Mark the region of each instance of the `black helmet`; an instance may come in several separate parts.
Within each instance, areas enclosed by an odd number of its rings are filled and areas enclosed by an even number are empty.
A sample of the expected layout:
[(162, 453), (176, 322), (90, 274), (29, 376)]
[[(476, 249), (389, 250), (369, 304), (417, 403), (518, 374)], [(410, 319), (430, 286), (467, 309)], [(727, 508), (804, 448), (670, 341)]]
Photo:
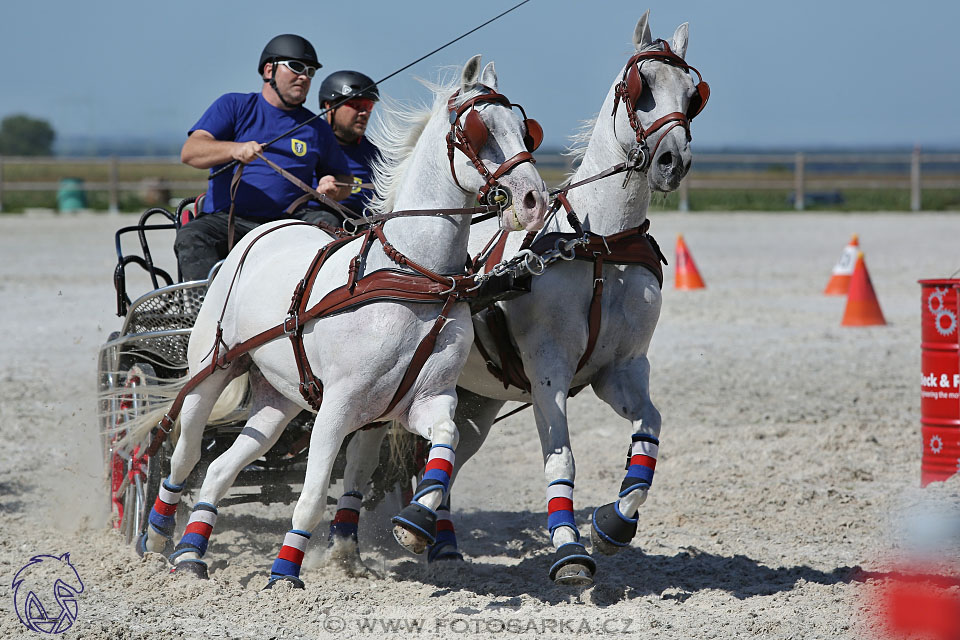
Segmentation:
[(379, 91), (371, 78), (359, 72), (347, 70), (340, 70), (332, 73), (323, 80), (319, 90), (319, 102), (321, 109), (324, 102), (333, 102), (342, 97), (357, 92), (353, 97), (361, 97), (371, 99), (375, 101), (379, 101)]
[(303, 37), (292, 34), (282, 34), (271, 39), (264, 48), (259, 61), (258, 72), (262, 75), (265, 64), (272, 60), (298, 60), (318, 68), (322, 66), (318, 60), (314, 47)]

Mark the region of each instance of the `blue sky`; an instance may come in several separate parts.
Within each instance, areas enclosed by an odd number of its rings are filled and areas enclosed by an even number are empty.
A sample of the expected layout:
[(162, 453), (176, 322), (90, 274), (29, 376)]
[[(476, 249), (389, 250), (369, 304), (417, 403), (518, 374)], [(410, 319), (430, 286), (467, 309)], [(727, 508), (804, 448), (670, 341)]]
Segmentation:
[[(687, 61), (700, 69), (714, 91), (709, 105), (694, 125), (694, 145), (703, 148), (733, 147), (894, 146), (960, 147), (960, 127), (957, 123), (958, 89), (960, 2), (822, 1), (797, 2), (692, 0), (657, 4), (611, 0), (535, 0), (384, 84), (381, 91), (401, 100), (426, 100), (427, 92), (413, 77), (436, 77), (439, 67), (461, 64), (477, 52), (496, 62), (502, 89), (544, 125), (547, 146), (561, 146), (582, 120), (594, 116), (617, 70), (631, 50), (630, 39), (638, 17), (649, 7), (654, 37), (669, 38), (682, 21), (691, 23)], [(60, 135), (137, 136), (182, 136), (214, 98), (228, 91), (258, 91), (257, 60), (265, 42), (278, 33), (297, 32), (313, 42), (325, 67), (318, 74), (351, 67), (378, 79), (515, 4), (517, 0), (490, 0), (484, 3), (431, 0), (344, 2), (255, 2), (244, 0), (210, 2), (72, 1), (33, 0), (29, 2), (4, 2), (0, 24), (0, 46), (6, 65), (6, 87), (0, 94), (0, 117), (19, 112), (49, 120)], [(316, 80), (307, 105), (316, 109)]]

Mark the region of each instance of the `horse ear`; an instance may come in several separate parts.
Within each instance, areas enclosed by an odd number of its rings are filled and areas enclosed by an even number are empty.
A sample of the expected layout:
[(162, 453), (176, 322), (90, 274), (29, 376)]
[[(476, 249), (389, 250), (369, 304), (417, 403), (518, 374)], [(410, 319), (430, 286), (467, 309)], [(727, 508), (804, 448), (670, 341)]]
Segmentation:
[(673, 37), (672, 48), (673, 52), (681, 58), (685, 58), (685, 54), (688, 42), (688, 23), (682, 23), (676, 30)]
[(497, 82), (498, 80), (493, 60), (485, 66), (481, 75), (480, 82), (484, 85), (497, 92)]
[(69, 564), (70, 560), (70, 553), (66, 552), (59, 557), (60, 560), (65, 562)]
[(463, 69), (461, 79), (461, 94), (465, 94), (476, 86), (480, 75), (480, 69), (481, 55), (477, 54), (468, 60)]
[(636, 26), (633, 38), (633, 44), (638, 51), (652, 42), (652, 34), (648, 23), (650, 10), (648, 9), (641, 17)]

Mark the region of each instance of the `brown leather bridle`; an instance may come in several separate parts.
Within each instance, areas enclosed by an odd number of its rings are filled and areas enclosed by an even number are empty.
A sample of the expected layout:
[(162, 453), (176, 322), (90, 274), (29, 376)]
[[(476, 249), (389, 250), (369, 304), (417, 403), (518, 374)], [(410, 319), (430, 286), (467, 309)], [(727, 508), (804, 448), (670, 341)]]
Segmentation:
[[(536, 120), (527, 117), (525, 111), (521, 105), (513, 103), (505, 96), (488, 87), (483, 86), (486, 92), (463, 101), (458, 107), (456, 103), (459, 93), (459, 89), (450, 97), (447, 104), (451, 126), (446, 138), (448, 155), (452, 177), (457, 186), (464, 190), (457, 177), (454, 165), (455, 150), (460, 150), (471, 162), (485, 180), (485, 184), (479, 189), (478, 200), (481, 204), (496, 205), (505, 208), (511, 203), (512, 196), (508, 188), (500, 184), (499, 179), (520, 164), (527, 162), (536, 163), (532, 153), (542, 142), (543, 134), (542, 129)], [(479, 153), (485, 144), (489, 133), (487, 128), (475, 107), (479, 103), (496, 103), (508, 107), (518, 107), (523, 115), (523, 124), (526, 131), (524, 142), (527, 150), (519, 153), (506, 160), (492, 173), (488, 169), (479, 157)]]
[[(685, 130), (688, 142), (691, 138), (690, 121), (703, 110), (710, 96), (710, 89), (698, 70), (685, 62), (683, 58), (673, 52), (666, 41), (659, 39), (652, 44), (662, 47), (657, 50), (648, 50), (636, 53), (628, 60), (621, 81), (615, 86), (615, 100), (611, 115), (615, 116), (621, 99), (626, 109), (630, 125), (636, 136), (636, 145), (628, 154), (628, 160), (634, 170), (641, 171), (646, 169), (656, 152), (657, 147), (671, 129), (681, 125)], [(686, 113), (672, 112), (658, 119), (644, 129), (636, 112), (636, 105), (643, 91), (643, 80), (638, 68), (647, 60), (656, 60), (697, 74), (698, 81), (695, 87), (697, 91), (690, 101)], [(652, 152), (648, 149), (647, 140), (651, 134), (664, 127), (666, 128), (657, 141)]]

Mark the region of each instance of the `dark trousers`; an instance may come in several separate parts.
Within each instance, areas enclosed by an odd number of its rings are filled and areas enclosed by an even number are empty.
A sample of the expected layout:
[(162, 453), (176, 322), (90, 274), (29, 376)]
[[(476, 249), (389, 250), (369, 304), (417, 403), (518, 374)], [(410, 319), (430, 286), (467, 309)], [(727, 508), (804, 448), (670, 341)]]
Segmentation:
[[(182, 281), (207, 280), (210, 271), (216, 264), (227, 256), (228, 212), (216, 212), (203, 215), (183, 226), (177, 232), (174, 246)], [(327, 211), (313, 210), (302, 210), (292, 214), (291, 219), (301, 220), (314, 224), (322, 221), (333, 226), (341, 226), (341, 220), (335, 215)], [(235, 245), (245, 235), (263, 222), (235, 216), (235, 225), (234, 240)]]

